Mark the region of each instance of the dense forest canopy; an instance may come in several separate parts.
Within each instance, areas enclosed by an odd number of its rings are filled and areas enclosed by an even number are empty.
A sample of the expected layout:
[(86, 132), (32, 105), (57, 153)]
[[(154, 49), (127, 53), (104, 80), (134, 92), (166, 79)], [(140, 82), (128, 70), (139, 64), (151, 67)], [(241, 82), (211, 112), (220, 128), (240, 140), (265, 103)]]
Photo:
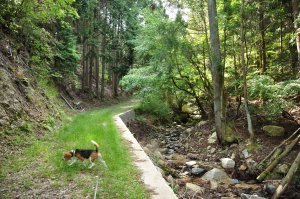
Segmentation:
[[(226, 108), (230, 108), (231, 102), (235, 100), (244, 104), (247, 115), (258, 114), (268, 118), (276, 117), (284, 111), (291, 111), (299, 100), (300, 88), (299, 75), (300, 63), (299, 2), (295, 0), (272, 0), (268, 1), (248, 0), (199, 1), (193, 0), (156, 1), (138, 0), (50, 0), (46, 1), (32, 0), (2, 0), (0, 4), (0, 26), (2, 31), (17, 39), (22, 45), (13, 47), (16, 54), (26, 49), (30, 57), (29, 65), (36, 75), (42, 81), (52, 81), (64, 88), (76, 90), (89, 96), (104, 100), (109, 94), (117, 98), (121, 89), (141, 97), (141, 110), (155, 114), (159, 119), (168, 120), (171, 112), (179, 116), (187, 104), (197, 107), (196, 112), (204, 119), (221, 114), (216, 118), (226, 121)], [(104, 87), (109, 86), (110, 92)], [(239, 104), (237, 112), (241, 109)]]

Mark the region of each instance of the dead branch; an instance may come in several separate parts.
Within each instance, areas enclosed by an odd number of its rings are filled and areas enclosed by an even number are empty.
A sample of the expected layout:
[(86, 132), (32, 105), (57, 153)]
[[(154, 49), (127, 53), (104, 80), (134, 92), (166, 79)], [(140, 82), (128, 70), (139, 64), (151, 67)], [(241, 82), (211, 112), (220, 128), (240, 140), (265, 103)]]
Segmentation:
[[(298, 133), (300, 130), (300, 128), (298, 128), (289, 138), (283, 141), (282, 142), (282, 143), (273, 149), (269, 155), (264, 158), (258, 165), (258, 166), (262, 166), (273, 154), (276, 151), (284, 145), (288, 144), (288, 142), (292, 140)], [(270, 162), (272, 162), (271, 160)]]
[(61, 97), (66, 103), (73, 111), (76, 111), (67, 100), (62, 94), (60, 95)]
[(277, 199), (284, 191), (294, 176), (295, 172), (296, 173), (300, 163), (300, 152), (299, 152), (296, 159), (295, 160), (289, 170), (287, 174), (282, 180), (280, 184), (277, 188), (273, 196), (272, 195), (272, 199)]
[(297, 138), (294, 139), (290, 144), (286, 146), (285, 150), (272, 162), (269, 165), (257, 178), (258, 181), (261, 181), (265, 179), (265, 178), (273, 169), (279, 162), (279, 161), (289, 153), (295, 145), (300, 139), (300, 135), (298, 135)]

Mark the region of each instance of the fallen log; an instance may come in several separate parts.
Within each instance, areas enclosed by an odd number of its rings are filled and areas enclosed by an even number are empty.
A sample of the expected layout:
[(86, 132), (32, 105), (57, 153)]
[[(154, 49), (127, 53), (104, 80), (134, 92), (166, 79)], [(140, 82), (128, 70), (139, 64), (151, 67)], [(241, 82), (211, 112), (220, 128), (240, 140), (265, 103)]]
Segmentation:
[[(288, 145), (288, 141), (289, 142), (300, 132), (300, 128), (298, 128), (289, 138), (283, 141), (282, 142), (282, 143), (273, 149), (269, 155), (264, 158), (258, 165), (258, 168), (262, 167), (267, 160), (272, 156), (270, 163), (271, 162), (272, 162), (273, 157), (279, 155), (278, 152), (282, 151), (284, 149), (281, 149), (282, 146), (287, 145)], [(276, 153), (275, 154), (275, 155), (272, 154)]]
[(299, 167), (300, 161), (300, 152), (299, 152), (295, 160), (289, 170), (287, 174), (282, 180), (280, 184), (277, 188), (274, 194), (273, 193), (272, 199), (277, 199), (284, 191), (294, 176), (294, 175), (297, 171)]
[(298, 135), (290, 144), (286, 146), (285, 150), (273, 161), (269, 164), (267, 168), (256, 178), (259, 181), (261, 181), (265, 179), (265, 178), (273, 169), (279, 162), (279, 161), (289, 153), (295, 145), (296, 144), (297, 144), (300, 139), (300, 135)]

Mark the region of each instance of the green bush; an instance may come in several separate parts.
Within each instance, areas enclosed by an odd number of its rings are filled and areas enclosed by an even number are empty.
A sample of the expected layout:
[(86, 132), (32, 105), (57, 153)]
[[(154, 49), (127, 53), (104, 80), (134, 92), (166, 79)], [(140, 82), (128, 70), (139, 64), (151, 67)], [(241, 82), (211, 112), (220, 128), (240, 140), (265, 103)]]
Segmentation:
[(253, 112), (258, 112), (262, 113), (267, 116), (271, 117), (281, 114), (282, 110), (291, 108), (294, 104), (289, 98), (300, 94), (300, 80), (290, 80), (276, 83), (272, 78), (266, 75), (260, 75), (254, 77), (250, 80), (248, 82), (249, 100), (260, 100), (262, 104), (259, 104), (259, 107), (255, 106), (251, 106)]
[(151, 114), (157, 117), (158, 120), (162, 121), (166, 121), (170, 119), (170, 109), (166, 102), (163, 101), (159, 96), (155, 94), (151, 94), (143, 98), (141, 102), (137, 108), (137, 110), (142, 112), (143, 113)]

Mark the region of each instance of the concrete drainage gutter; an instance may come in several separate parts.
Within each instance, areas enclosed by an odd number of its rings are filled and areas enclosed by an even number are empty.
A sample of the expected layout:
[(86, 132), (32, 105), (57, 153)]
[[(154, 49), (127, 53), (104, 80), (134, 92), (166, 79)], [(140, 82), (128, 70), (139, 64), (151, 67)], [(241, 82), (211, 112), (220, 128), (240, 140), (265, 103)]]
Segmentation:
[(155, 166), (134, 137), (125, 124), (131, 120), (135, 119), (135, 114), (133, 110), (128, 111), (115, 116), (114, 120), (121, 135), (123, 139), (129, 142), (129, 149), (133, 157), (134, 163), (141, 172), (143, 182), (150, 191), (151, 197), (153, 199), (177, 199), (177, 197), (162, 176), (162, 174), (157, 170)]

